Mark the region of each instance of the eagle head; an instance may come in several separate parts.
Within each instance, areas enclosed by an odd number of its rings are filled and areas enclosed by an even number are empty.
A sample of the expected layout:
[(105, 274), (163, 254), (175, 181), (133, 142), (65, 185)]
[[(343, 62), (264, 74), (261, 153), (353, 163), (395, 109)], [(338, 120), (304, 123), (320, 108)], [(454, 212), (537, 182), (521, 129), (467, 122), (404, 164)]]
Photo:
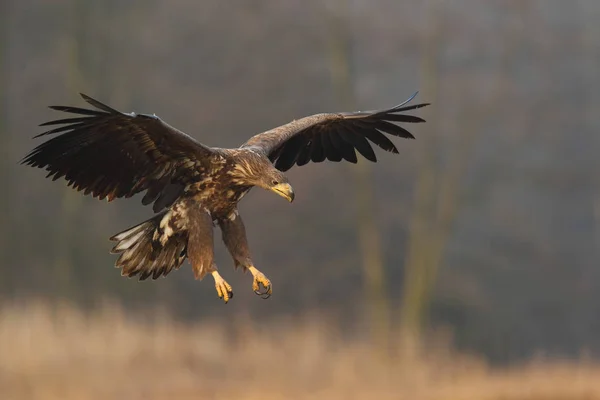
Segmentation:
[(294, 201), (295, 195), (293, 189), (289, 182), (287, 177), (280, 171), (274, 168), (272, 169), (278, 173), (270, 174), (267, 180), (265, 180), (266, 185), (261, 187), (272, 191), (288, 200), (290, 202)]
[(243, 185), (256, 186), (272, 191), (288, 200), (291, 203), (294, 199), (295, 195), (287, 177), (280, 170), (276, 169), (268, 158), (252, 151), (248, 151), (240, 154), (236, 160), (235, 166), (232, 171), (235, 181)]

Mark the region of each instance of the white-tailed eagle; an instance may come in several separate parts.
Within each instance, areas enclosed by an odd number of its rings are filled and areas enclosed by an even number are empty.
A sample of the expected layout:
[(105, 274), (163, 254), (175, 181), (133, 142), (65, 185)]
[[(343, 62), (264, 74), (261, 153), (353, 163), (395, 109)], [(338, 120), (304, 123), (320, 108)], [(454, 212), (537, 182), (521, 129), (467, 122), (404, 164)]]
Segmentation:
[(372, 144), (390, 152), (399, 153), (385, 134), (410, 139), (414, 136), (396, 123), (424, 123), (422, 118), (402, 113), (423, 107), (429, 104), (406, 105), (416, 94), (396, 107), (379, 111), (315, 114), (253, 136), (237, 149), (210, 148), (167, 124), (154, 115), (123, 113), (85, 95), (81, 95), (94, 109), (60, 106), (49, 107), (73, 115), (68, 118), (47, 122), (41, 126), (59, 126), (37, 136), (57, 135), (34, 148), (21, 163), (47, 170), (50, 178), (56, 180), (62, 177), (75, 189), (101, 199), (126, 198), (145, 191), (142, 204), (153, 204), (154, 217), (111, 237), (117, 242), (112, 251), (120, 255), (116, 263), (124, 276), (155, 279), (179, 268), (188, 257), (196, 278), (201, 279), (208, 273), (212, 273), (219, 297), (227, 303), (233, 295), (232, 287), (218, 274), (213, 254), (213, 226), (220, 225), (223, 239), (236, 265), (253, 273), (253, 291), (266, 298), (272, 294), (271, 281), (253, 265), (247, 241), (243, 221), (237, 210), (237, 202), (255, 186), (272, 191), (292, 202), (295, 194), (284, 172), (296, 165), (301, 166), (310, 162), (341, 161), (357, 162), (357, 152), (372, 163), (377, 161)]

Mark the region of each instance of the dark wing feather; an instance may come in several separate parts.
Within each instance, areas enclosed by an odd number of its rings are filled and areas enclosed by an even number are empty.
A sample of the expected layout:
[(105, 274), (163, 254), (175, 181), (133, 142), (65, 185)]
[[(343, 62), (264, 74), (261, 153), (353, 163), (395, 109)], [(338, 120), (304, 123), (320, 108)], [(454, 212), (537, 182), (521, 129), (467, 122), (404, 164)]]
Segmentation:
[(320, 138), (315, 138), (315, 139), (311, 141), (311, 146), (309, 152), (311, 160), (312, 161), (316, 163), (321, 162), (323, 162), (326, 158), (325, 150), (324, 149), (322, 143), (319, 139)]
[(355, 132), (354, 128), (352, 126), (347, 132), (344, 138), (353, 145), (363, 157), (370, 161), (374, 162), (378, 161), (377, 160), (376, 156), (371, 146), (365, 137), (359, 133)]
[(398, 151), (394, 144), (383, 134), (379, 131), (374, 128), (366, 128), (361, 131), (364, 135), (368, 139), (379, 147), (386, 151), (398, 154)]
[(115, 198), (130, 197), (139, 192), (147, 191), (142, 201), (145, 205), (154, 202), (154, 212), (167, 207), (182, 194), (186, 185), (196, 179), (209, 168), (212, 157), (216, 154), (215, 150), (201, 144), (184, 133), (170, 126), (155, 116), (122, 113), (83, 94), (82, 98), (97, 109), (91, 109), (63, 106), (51, 106), (52, 109), (78, 115), (75, 117), (55, 120), (40, 125), (45, 126), (63, 125), (40, 134), (35, 137), (60, 134), (37, 146), (23, 159), (22, 163), (47, 170), (49, 177), (55, 180), (63, 176), (73, 188), (98, 198), (111, 200)]
[(326, 158), (330, 161), (334, 162), (338, 162), (342, 160), (341, 153), (335, 148), (329, 135), (318, 135), (321, 136), (321, 143), (326, 155)]
[(309, 142), (302, 148), (298, 156), (296, 163), (299, 166), (307, 164), (310, 160), (311, 155), (310, 150), (311, 152), (312, 143)]
[(250, 147), (268, 156), (278, 169), (285, 172), (295, 164), (299, 166), (306, 164), (310, 161), (320, 162), (326, 159), (337, 162), (343, 159), (353, 163), (357, 162), (356, 150), (368, 160), (376, 162), (377, 158), (371, 146), (368, 141), (387, 151), (398, 153), (397, 148), (384, 134), (405, 138), (415, 138), (410, 132), (395, 124), (400, 122), (411, 123), (425, 122), (422, 118), (400, 113), (417, 109), (429, 105), (427, 103), (405, 106), (417, 93), (404, 102), (388, 110), (362, 112), (319, 114), (303, 118), (254, 136), (241, 146)]
[(344, 133), (333, 130), (329, 135), (335, 147), (341, 152), (342, 158), (349, 162), (353, 163), (357, 163), (357, 160), (354, 148), (350, 143), (346, 142), (343, 138)]

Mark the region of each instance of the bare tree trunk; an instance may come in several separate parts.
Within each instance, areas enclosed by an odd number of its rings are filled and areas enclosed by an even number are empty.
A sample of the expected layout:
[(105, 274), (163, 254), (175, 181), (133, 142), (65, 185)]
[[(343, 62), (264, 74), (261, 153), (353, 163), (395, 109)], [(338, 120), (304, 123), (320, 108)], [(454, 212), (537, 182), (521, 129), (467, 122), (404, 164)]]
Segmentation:
[[(373, 190), (370, 165), (360, 158), (358, 164), (352, 167), (355, 179), (358, 237), (365, 286), (372, 339), (376, 342), (383, 354), (387, 354), (387, 350), (389, 342), (389, 307), (386, 294), (385, 273), (381, 248), (380, 234), (376, 222), (376, 216), (374, 212)], [(338, 0), (336, 10), (345, 14), (341, 17), (330, 14), (330, 38), (331, 72), (334, 87), (341, 109), (346, 110), (355, 110), (357, 105), (351, 68), (352, 58), (352, 42), (349, 26), (349, 22), (351, 11), (347, 0)]]
[(8, 122), (8, 93), (7, 89), (9, 80), (8, 75), (8, 63), (9, 19), (10, 10), (8, 2), (3, 2), (0, 6), (0, 187), (3, 188), (0, 197), (0, 270), (4, 276), (2, 286), (8, 285), (2, 288), (2, 293), (6, 293), (6, 290), (11, 286), (12, 278), (8, 275), (13, 272), (13, 268), (5, 268), (8, 264), (8, 252), (10, 248), (10, 242), (11, 238), (9, 231), (11, 223), (10, 218), (10, 201), (9, 196), (10, 180), (9, 169), (10, 171), (11, 149)]
[[(589, 54), (591, 59), (597, 60), (600, 59), (600, 50), (597, 44), (597, 39), (600, 29), (596, 26), (579, 21), (582, 48), (579, 54)], [(592, 200), (592, 216), (594, 223), (593, 248), (594, 248), (593, 257), (594, 261), (600, 259), (600, 174), (594, 173), (595, 181), (592, 182), (595, 188), (595, 194)], [(595, 121), (597, 118), (597, 112), (598, 106), (595, 99), (598, 95), (596, 90), (592, 89), (600, 86), (600, 72), (597, 68), (595, 75), (589, 84), (589, 88), (585, 95), (584, 117), (586, 121)], [(583, 6), (578, 3), (578, 13), (580, 16), (587, 11), (589, 5)], [(597, 157), (594, 171), (600, 171), (600, 161)]]
[[(419, 336), (423, 316), (427, 301), (427, 293), (431, 290), (428, 286), (436, 272), (434, 269), (438, 266), (433, 266), (426, 261), (429, 256), (429, 235), (432, 230), (430, 216), (435, 206), (434, 202), (436, 178), (435, 139), (433, 134), (424, 134), (421, 143), (418, 147), (420, 160), (414, 195), (414, 206), (410, 226), (410, 233), (405, 266), (405, 273), (401, 314), (402, 327), (405, 331), (403, 336), (411, 346), (412, 341)], [(435, 108), (437, 93), (437, 83), (438, 73), (437, 68), (440, 37), (439, 7), (438, 0), (429, 0), (429, 19), (426, 25), (430, 30), (424, 36), (422, 67), (422, 83), (424, 98), (433, 103)], [(436, 118), (428, 118), (428, 128), (432, 133), (437, 130)]]
[[(435, 118), (428, 119), (428, 127), (433, 133), (424, 136), (425, 142), (420, 148), (421, 152), (419, 156), (420, 163), (415, 192), (414, 209), (412, 218), (404, 284), (401, 321), (404, 331), (403, 337), (409, 349), (417, 345), (423, 331), (438, 272), (455, 217), (459, 209), (459, 202), (461, 191), (461, 183), (471, 151), (475, 143), (475, 134), (482, 129), (494, 108), (494, 103), (501, 101), (505, 94), (502, 82), (515, 48), (519, 43), (521, 32), (513, 30), (513, 34), (507, 41), (504, 51), (503, 61), (499, 68), (497, 85), (490, 98), (478, 111), (472, 112), (459, 120), (464, 121), (462, 140), (455, 144), (451, 159), (445, 167), (437, 166), (435, 156), (439, 142), (434, 136), (438, 126)], [(443, 31), (442, 24), (438, 16), (442, 6), (440, 0), (430, 0), (430, 20), (427, 25), (432, 28), (425, 39), (422, 71), (426, 98), (435, 102), (437, 95), (437, 58)], [(519, 2), (521, 7), (518, 11), (521, 16), (527, 11), (526, 6)]]
[[(77, 245), (76, 221), (83, 203), (82, 195), (69, 187), (65, 187), (63, 194), (61, 224), (62, 229), (57, 235), (56, 255), (54, 268), (57, 287), (61, 294), (67, 296), (73, 293), (73, 286), (70, 281), (73, 274), (74, 263), (73, 256), (73, 247)], [(66, 86), (69, 93), (75, 94), (82, 91), (84, 54), (87, 24), (88, 8), (90, 3), (84, 0), (72, 0), (70, 20), (71, 21), (70, 30), (67, 37), (69, 41), (69, 51), (66, 63), (68, 70)]]

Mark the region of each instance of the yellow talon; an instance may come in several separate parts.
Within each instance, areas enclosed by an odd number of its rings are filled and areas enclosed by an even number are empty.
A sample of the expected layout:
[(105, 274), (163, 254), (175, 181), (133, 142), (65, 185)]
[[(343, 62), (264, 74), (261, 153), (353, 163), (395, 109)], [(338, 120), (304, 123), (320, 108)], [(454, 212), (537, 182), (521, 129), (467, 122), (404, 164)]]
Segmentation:
[(217, 293), (219, 298), (222, 298), (225, 303), (227, 303), (233, 297), (233, 293), (232, 288), (220, 275), (217, 271), (212, 271), (212, 275), (215, 281), (215, 285)]
[[(253, 276), (253, 282), (252, 287), (254, 292), (259, 295), (264, 299), (269, 298), (272, 294), (272, 285), (270, 280), (261, 272), (253, 266), (252, 266), (248, 268)], [(260, 288), (261, 284), (264, 288), (264, 291), (261, 291)]]

